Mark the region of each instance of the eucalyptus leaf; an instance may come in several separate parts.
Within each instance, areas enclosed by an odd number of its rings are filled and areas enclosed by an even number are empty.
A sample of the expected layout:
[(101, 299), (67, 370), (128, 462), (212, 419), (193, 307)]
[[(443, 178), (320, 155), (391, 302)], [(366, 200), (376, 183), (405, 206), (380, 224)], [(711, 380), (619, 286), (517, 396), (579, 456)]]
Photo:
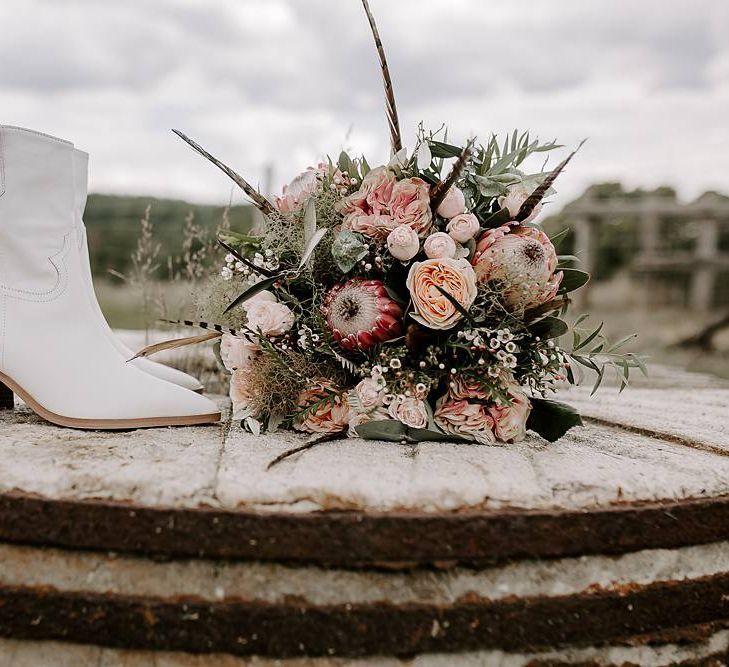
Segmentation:
[(332, 256), (340, 270), (345, 274), (352, 270), (358, 262), (368, 255), (369, 251), (369, 246), (365, 241), (363, 236), (350, 230), (344, 229), (338, 233), (332, 245)]
[(416, 155), (416, 163), (419, 171), (424, 171), (430, 166), (432, 159), (432, 155), (427, 141), (422, 141), (418, 147)]
[(460, 156), (464, 148), (439, 141), (430, 141), (430, 148), (432, 156), (438, 158), (451, 158)]
[(573, 407), (561, 402), (539, 398), (531, 398), (532, 409), (526, 424), (527, 428), (537, 433), (550, 442), (557, 442), (571, 427), (584, 425), (580, 416)]
[(511, 214), (507, 208), (503, 208), (498, 211), (485, 218), (482, 222), (483, 225), (488, 228), (492, 228), (499, 227), (507, 223), (511, 220)]
[(315, 232), (313, 236), (308, 243), (302, 256), (298, 269), (300, 271), (309, 261), (317, 247), (328, 231), (328, 228), (321, 228)]
[(572, 268), (559, 269), (564, 273), (559, 290), (560, 293), (568, 293), (576, 290), (584, 286), (590, 279), (590, 274), (584, 271)]
[(264, 279), (247, 289), (236, 297), (223, 312), (226, 313), (238, 305), (248, 300), (262, 291), (266, 290), (284, 277), (282, 273), (274, 276)]
[(560, 337), (568, 332), (569, 328), (566, 322), (554, 316), (547, 316), (529, 327), (530, 332), (535, 336), (539, 337), (543, 340), (547, 340)]
[(406, 426), (397, 420), (377, 420), (364, 423), (356, 427), (355, 430), (360, 437), (371, 440), (379, 440), (396, 442), (400, 442), (406, 438)]

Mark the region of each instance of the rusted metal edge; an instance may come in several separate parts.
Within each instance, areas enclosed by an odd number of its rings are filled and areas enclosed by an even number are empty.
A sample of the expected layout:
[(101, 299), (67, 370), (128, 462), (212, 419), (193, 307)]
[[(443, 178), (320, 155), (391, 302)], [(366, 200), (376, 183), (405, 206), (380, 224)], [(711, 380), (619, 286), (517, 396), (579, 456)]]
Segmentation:
[(570, 646), (590, 646), (627, 641), (634, 637), (641, 643), (661, 643), (668, 629), (729, 618), (729, 573), (704, 578), (553, 597), (544, 596), (494, 601), (473, 597), (448, 605), (375, 603), (317, 606), (298, 601), (271, 603), (241, 600), (205, 601), (191, 597), (169, 599), (80, 592), (64, 592), (46, 587), (0, 587), (0, 636), (31, 640), (62, 640), (121, 648), (285, 657), (310, 656), (410, 655), (432, 652), (463, 652), (489, 649), (533, 651)]
[(472, 564), (512, 558), (571, 556), (593, 554), (617, 554), (649, 548), (671, 548), (729, 540), (729, 496), (678, 501), (619, 505), (585, 511), (552, 510), (534, 511), (512, 509), (441, 514), (395, 512), (389, 513), (334, 511), (307, 513), (263, 513), (205, 508), (144, 507), (115, 502), (90, 500), (52, 500), (20, 493), (0, 494), (0, 541), (69, 548), (154, 554), (170, 557), (197, 557), (321, 564), (340, 567)]

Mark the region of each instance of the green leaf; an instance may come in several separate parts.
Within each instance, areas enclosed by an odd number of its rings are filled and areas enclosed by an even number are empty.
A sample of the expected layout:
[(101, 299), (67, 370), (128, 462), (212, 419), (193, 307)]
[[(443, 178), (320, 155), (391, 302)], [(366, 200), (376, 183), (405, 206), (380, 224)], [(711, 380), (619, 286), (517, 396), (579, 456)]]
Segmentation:
[(590, 279), (590, 274), (581, 270), (570, 268), (561, 269), (564, 275), (559, 290), (560, 293), (568, 293), (576, 290), (584, 286)]
[(539, 337), (543, 340), (558, 338), (568, 332), (569, 328), (566, 322), (554, 316), (547, 316), (529, 327), (529, 331), (535, 336)]
[(507, 208), (503, 208), (498, 211), (485, 218), (482, 222), (483, 225), (488, 228), (495, 228), (507, 223), (511, 220), (511, 214)]
[(571, 427), (584, 425), (580, 416), (572, 406), (556, 401), (539, 398), (531, 398), (532, 409), (526, 424), (527, 428), (537, 433), (550, 442), (557, 442)]
[(451, 158), (460, 156), (464, 148), (442, 142), (436, 141), (430, 141), (430, 148), (432, 156), (438, 158)]
[(212, 347), (215, 357), (218, 363), (220, 369), (223, 373), (227, 375), (231, 375), (231, 372), (226, 368), (224, 363), (222, 359), (221, 350), (221, 344), (222, 340), (218, 338), (214, 343)]
[(247, 289), (235, 298), (231, 304), (225, 309), (224, 313), (228, 312), (233, 308), (242, 303), (248, 300), (260, 292), (267, 289), (283, 278), (283, 274), (279, 274), (265, 279)]
[(440, 442), (470, 442), (460, 437), (443, 433), (433, 429), (418, 429), (409, 427), (397, 420), (380, 420), (367, 422), (354, 429), (361, 438), (371, 440), (378, 440), (394, 442), (404, 442), (412, 444), (425, 441)]
[(350, 230), (344, 229), (338, 233), (332, 245), (332, 256), (340, 270), (345, 274), (351, 271), (356, 265), (361, 260), (369, 254), (369, 246), (365, 241), (363, 236)]
[(554, 236), (550, 237), (550, 240), (555, 247), (568, 235), (571, 230), (567, 227), (558, 232)]
[(360, 437), (371, 440), (378, 440), (400, 442), (406, 438), (406, 426), (397, 420), (378, 420), (364, 423), (356, 427), (355, 430)]
[(299, 265), (298, 270), (301, 270), (308, 262), (318, 245), (329, 230), (326, 228), (322, 228), (317, 230), (306, 246)]

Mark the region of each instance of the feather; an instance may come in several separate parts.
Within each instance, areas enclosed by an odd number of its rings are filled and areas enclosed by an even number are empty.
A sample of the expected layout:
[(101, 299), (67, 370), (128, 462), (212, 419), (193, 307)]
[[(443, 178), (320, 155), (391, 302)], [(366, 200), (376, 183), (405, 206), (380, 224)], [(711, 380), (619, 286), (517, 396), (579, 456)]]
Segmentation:
[(400, 151), (402, 147), (402, 142), (392, 83), (383, 45), (381, 41), (374, 17), (369, 6), (368, 0), (362, 0), (363, 7), (367, 16), (372, 32), (377, 50), (381, 68), (385, 91), (386, 108), (388, 124), (390, 129), (392, 149), (393, 153)]
[(273, 218), (281, 218), (280, 214), (269, 201), (254, 188), (243, 178), (229, 167), (213, 156), (193, 140), (188, 137), (179, 130), (173, 129), (172, 131), (200, 154), (211, 162), (230, 177), (245, 193), (252, 201), (253, 203), (265, 216)]
[(454, 164), (445, 180), (441, 180), (438, 184), (431, 189), (430, 198), (431, 208), (434, 212), (442, 202), (448, 191), (459, 179), (471, 155), (472, 149), (475, 142), (475, 136), (467, 144)]
[(202, 329), (215, 331), (221, 333), (226, 333), (234, 336), (238, 336), (238, 331), (235, 329), (222, 326), (218, 324), (201, 321), (177, 320), (159, 320), (162, 322), (167, 324), (180, 325), (191, 327), (202, 328)]
[(567, 156), (545, 179), (522, 204), (515, 218), (515, 220), (520, 222), (527, 219), (534, 209), (542, 200), (553, 183), (573, 157), (587, 140), (583, 140), (574, 151)]
[(200, 335), (170, 340), (150, 345), (141, 350), (127, 361), (132, 361), (138, 358), (147, 357), (162, 351), (175, 349), (205, 342), (222, 336), (222, 333), (215, 331)]

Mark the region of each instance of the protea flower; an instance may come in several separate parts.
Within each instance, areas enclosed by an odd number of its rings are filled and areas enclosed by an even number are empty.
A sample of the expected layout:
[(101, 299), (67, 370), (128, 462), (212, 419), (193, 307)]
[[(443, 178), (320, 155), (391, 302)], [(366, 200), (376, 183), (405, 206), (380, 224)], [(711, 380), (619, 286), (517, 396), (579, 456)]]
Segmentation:
[(382, 281), (354, 278), (332, 288), (325, 297), (322, 311), (335, 339), (344, 350), (368, 349), (379, 343), (398, 337), (402, 332), (402, 311), (399, 305), (388, 296)]
[(504, 297), (507, 304), (516, 307), (530, 307), (544, 303), (554, 298), (562, 278), (562, 272), (555, 273), (557, 258), (555, 248), (545, 233), (532, 227), (522, 227), (510, 228), (509, 225), (485, 232), (479, 239), (472, 262), (479, 282), (498, 281), (504, 285)]

